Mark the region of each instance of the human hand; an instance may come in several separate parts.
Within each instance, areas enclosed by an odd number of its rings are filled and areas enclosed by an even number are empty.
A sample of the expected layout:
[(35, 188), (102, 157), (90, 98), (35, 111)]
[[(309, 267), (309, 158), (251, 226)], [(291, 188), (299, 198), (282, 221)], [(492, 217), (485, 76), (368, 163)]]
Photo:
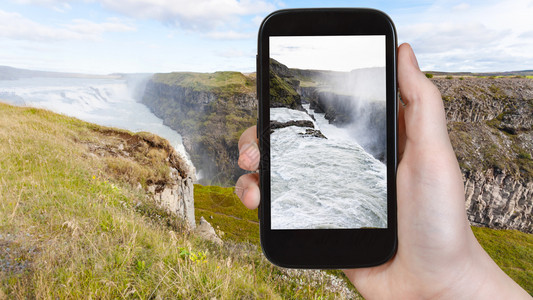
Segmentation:
[[(444, 109), (440, 92), (421, 72), (411, 47), (406, 43), (398, 48), (398, 82), (404, 106), (400, 105), (399, 116), (399, 162), (397, 174), (398, 230), (398, 249), (396, 255), (388, 262), (377, 267), (345, 270), (347, 276), (364, 297), (377, 299), (446, 298), (472, 299), (479, 298), (529, 299), (529, 295), (505, 274), (479, 245), (472, 232), (466, 216), (463, 184), (460, 170), (447, 133)], [(239, 167), (252, 171), (258, 169), (259, 156), (255, 126), (242, 133), (239, 143)], [(236, 183), (236, 193), (247, 208), (255, 208), (259, 205), (260, 197), (258, 185), (258, 173), (242, 175)]]

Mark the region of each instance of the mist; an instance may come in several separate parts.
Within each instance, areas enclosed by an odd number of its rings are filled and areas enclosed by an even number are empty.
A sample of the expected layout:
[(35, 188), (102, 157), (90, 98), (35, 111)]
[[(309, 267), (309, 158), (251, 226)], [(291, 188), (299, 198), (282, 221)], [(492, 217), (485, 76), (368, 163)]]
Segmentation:
[(166, 138), (176, 150), (184, 156), (192, 167), (192, 163), (182, 143), (182, 137), (175, 131), (163, 124), (163, 120), (154, 115), (140, 100), (143, 94), (147, 81), (151, 78), (151, 74), (120, 74), (101, 78), (53, 77), (40, 77), (20, 78), (12, 80), (0, 80), (0, 95), (3, 101), (15, 105), (42, 108), (100, 125), (121, 128), (135, 132), (144, 131), (151, 132)]
[(310, 108), (319, 113), (325, 113), (325, 118), (331, 123), (339, 127), (347, 129), (352, 137), (368, 152), (381, 161), (386, 162), (386, 101), (385, 67), (355, 69), (350, 72), (320, 72), (318, 81), (321, 83), (315, 88), (310, 89), (302, 88), (302, 94), (311, 104)]

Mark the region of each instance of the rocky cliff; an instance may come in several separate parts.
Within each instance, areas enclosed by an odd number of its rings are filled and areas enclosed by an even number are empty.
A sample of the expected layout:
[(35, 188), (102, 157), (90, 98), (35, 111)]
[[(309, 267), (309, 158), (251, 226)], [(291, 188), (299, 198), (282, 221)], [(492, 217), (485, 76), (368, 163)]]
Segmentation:
[(270, 60), (269, 80), (270, 84), (269, 92), (270, 94), (270, 107), (283, 107), (300, 110), (303, 110), (300, 94), (297, 91), (300, 85), (300, 82), (294, 75), (288, 67), (271, 58)]
[[(495, 228), (510, 228), (533, 233), (533, 148), (532, 128), (533, 124), (533, 80), (525, 78), (480, 78), (472, 76), (452, 77), (437, 76), (431, 80), (440, 89), (447, 116), (450, 138), (455, 151), (464, 177), (466, 196), (466, 207), (470, 221), (474, 224)], [(255, 123), (257, 104), (254, 92), (254, 77), (232, 72), (221, 72), (212, 74), (178, 73), (158, 74), (148, 83), (143, 101), (168, 124), (183, 135), (187, 149), (198, 168), (205, 171), (210, 182), (231, 185), (242, 172), (236, 165), (238, 155), (237, 142), (241, 131)], [(346, 75), (335, 72), (289, 69), (278, 62), (274, 62), (272, 78), (279, 81), (271, 87), (276, 89), (274, 96), (291, 95), (290, 99), (274, 99), (278, 106), (299, 109), (301, 103), (310, 103), (316, 111), (327, 113), (330, 121), (339, 124), (354, 121), (346, 119), (342, 108), (345, 103), (339, 100), (339, 105), (327, 105), (328, 92), (323, 86), (329, 80), (338, 80)], [(340, 99), (343, 95), (334, 95)]]
[(185, 147), (199, 173), (198, 178), (203, 184), (233, 185), (239, 176), (245, 173), (237, 166), (238, 154), (237, 144), (241, 133), (247, 128), (255, 124), (257, 117), (257, 102), (255, 92), (255, 75), (247, 75), (237, 72), (218, 72), (214, 73), (179, 73), (155, 74), (147, 84), (142, 101), (169, 126), (182, 135)]
[[(308, 103), (310, 109), (316, 113), (323, 113), (325, 118), (332, 124), (347, 129), (365, 150), (382, 162), (386, 162), (386, 128), (385, 84), (385, 68), (373, 68), (359, 69), (349, 72), (291, 69), (279, 62), (271, 59), (270, 66), (270, 93), (271, 107), (284, 107), (303, 110), (301, 103)], [(279, 100), (279, 95), (288, 95), (295, 94), (299, 97), (280, 97), (285, 100)]]
[(533, 156), (533, 80), (524, 78), (486, 78), (466, 77), (445, 79), (444, 77), (431, 79), (441, 92), (447, 115), (449, 134), (464, 177), (466, 197), (466, 206), (469, 218), (473, 224), (496, 228), (517, 229), (529, 233), (533, 232)]
[(114, 174), (119, 180), (126, 181), (140, 190), (144, 190), (149, 198), (160, 208), (177, 217), (186, 221), (190, 229), (195, 228), (194, 201), (194, 191), (195, 171), (179, 153), (175, 151), (168, 141), (150, 133), (143, 132), (134, 134), (124, 131), (109, 128), (97, 127), (98, 138), (94, 140), (80, 141), (86, 147), (89, 152), (88, 156), (98, 157), (103, 160), (109, 173)]

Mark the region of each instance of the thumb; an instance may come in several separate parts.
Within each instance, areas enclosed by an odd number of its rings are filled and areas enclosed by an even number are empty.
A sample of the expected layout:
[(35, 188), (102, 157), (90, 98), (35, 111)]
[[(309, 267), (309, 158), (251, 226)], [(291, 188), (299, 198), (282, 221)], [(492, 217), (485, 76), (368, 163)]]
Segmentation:
[(446, 125), (445, 113), (440, 93), (436, 87), (420, 70), (414, 53), (410, 45), (405, 43), (401, 45), (398, 50), (398, 83), (402, 99), (406, 107), (402, 107), (404, 115), (406, 144), (414, 144), (417, 146), (438, 146), (449, 145), (449, 140)]

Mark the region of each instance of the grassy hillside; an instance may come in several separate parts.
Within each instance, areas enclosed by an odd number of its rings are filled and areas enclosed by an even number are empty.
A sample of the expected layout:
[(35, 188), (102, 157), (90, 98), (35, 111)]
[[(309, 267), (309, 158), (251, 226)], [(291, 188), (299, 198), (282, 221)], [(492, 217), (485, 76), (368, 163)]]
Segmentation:
[[(233, 189), (195, 185), (197, 217), (203, 216), (224, 234), (225, 245), (220, 247), (196, 238), (188, 232), (180, 221), (155, 207), (141, 190), (134, 188), (132, 182), (164, 180), (165, 166), (138, 152), (138, 157), (126, 162), (100, 156), (92, 145), (148, 140), (164, 145), (164, 141), (146, 133), (140, 134), (98, 126), (38, 109), (14, 107), (0, 104), (0, 220), (0, 298), (76, 299), (81, 298), (212, 298), (223, 299), (246, 298), (264, 298), (339, 299), (356, 296), (338, 277), (325, 272), (294, 272), (275, 267), (265, 260), (257, 246), (258, 236), (257, 211), (246, 210), (233, 193)], [(487, 251), (506, 272), (533, 295), (533, 236), (519, 232), (473, 228), (475, 234)], [(160, 148), (146, 148), (155, 157)]]
[[(257, 210), (249, 210), (245, 208), (235, 194), (233, 188), (225, 188), (210, 186), (195, 185), (195, 205), (197, 218), (202, 215), (220, 232), (224, 233), (222, 240), (250, 241), (259, 247), (259, 227), (257, 222)], [(481, 227), (472, 227), (473, 232), (482, 246), (503, 270), (533, 296), (533, 235), (514, 230), (498, 230)]]
[[(124, 131), (101, 127), (39, 109), (14, 107), (0, 103), (0, 264), (0, 298), (19, 299), (81, 299), (139, 298), (170, 299), (174, 298), (191, 299), (233, 299), (242, 298), (277, 299), (281, 298), (324, 299), (343, 298), (350, 294), (337, 278), (323, 272), (288, 275), (288, 271), (274, 267), (250, 244), (227, 241), (222, 247), (197, 239), (184, 229), (180, 221), (155, 207), (147, 198), (142, 189), (135, 189), (130, 182), (154, 180), (166, 174), (157, 170), (164, 165), (152, 166), (144, 160), (148, 154), (126, 161), (115, 161), (112, 156), (101, 157), (92, 145), (122, 143), (140, 136)], [(140, 140), (157, 141), (157, 137), (142, 133)], [(157, 149), (147, 148), (148, 152), (157, 157)]]

